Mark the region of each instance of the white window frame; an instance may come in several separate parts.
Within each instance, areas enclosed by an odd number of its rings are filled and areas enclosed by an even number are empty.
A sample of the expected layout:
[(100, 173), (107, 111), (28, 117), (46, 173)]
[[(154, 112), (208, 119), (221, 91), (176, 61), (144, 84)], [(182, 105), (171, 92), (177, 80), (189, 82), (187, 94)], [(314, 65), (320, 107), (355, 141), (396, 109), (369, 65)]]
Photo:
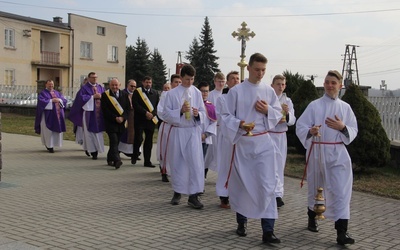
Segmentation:
[(108, 58), (107, 60), (111, 62), (118, 62), (118, 48), (117, 46), (109, 45), (108, 46)]
[(105, 36), (106, 28), (101, 26), (97, 26), (97, 34), (100, 35)]
[(92, 59), (93, 44), (90, 42), (81, 41), (80, 48), (80, 57), (83, 58), (88, 59)]
[(15, 85), (15, 69), (5, 69), (4, 76), (4, 84), (7, 85), (11, 85), (11, 86)]
[(5, 47), (14, 48), (15, 48), (15, 31), (14, 29), (6, 28), (5, 29)]

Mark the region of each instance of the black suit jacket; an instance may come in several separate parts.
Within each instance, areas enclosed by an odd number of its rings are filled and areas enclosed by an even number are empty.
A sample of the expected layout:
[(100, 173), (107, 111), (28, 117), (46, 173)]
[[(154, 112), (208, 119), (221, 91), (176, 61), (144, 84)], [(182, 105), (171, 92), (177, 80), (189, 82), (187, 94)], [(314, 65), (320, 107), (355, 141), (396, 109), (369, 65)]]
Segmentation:
[[(135, 112), (135, 128), (155, 128), (155, 125), (153, 121), (146, 118), (146, 112), (150, 112), (143, 100), (139, 94), (138, 90), (135, 90), (133, 94), (132, 101)], [(143, 94), (147, 95), (148, 98), (152, 104), (154, 108), (155, 109), (151, 112), (155, 117), (157, 114), (157, 106), (159, 102), (159, 95), (158, 91), (151, 89), (150, 88), (150, 93), (146, 93), (146, 91), (142, 87)]]
[[(101, 100), (101, 104), (104, 120), (106, 132), (121, 132), (121, 133), (125, 131), (125, 122), (128, 118), (129, 111), (130, 109), (130, 105), (128, 96), (126, 92), (119, 90), (119, 96), (120, 97), (116, 98), (119, 103), (124, 111), (122, 115), (124, 118), (124, 122), (120, 123), (118, 123), (115, 118), (121, 116), (115, 108), (107, 96), (105, 92), (103, 93), (102, 94)], [(115, 97), (114, 93), (110, 90), (110, 95)]]

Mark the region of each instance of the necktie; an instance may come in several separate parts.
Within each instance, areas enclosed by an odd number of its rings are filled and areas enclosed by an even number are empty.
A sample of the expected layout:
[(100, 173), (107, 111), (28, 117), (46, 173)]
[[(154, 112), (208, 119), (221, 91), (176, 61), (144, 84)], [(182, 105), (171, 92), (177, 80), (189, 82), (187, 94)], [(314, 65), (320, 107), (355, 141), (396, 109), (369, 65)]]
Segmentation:
[(116, 99), (117, 98), (119, 98), (119, 91), (115, 92)]

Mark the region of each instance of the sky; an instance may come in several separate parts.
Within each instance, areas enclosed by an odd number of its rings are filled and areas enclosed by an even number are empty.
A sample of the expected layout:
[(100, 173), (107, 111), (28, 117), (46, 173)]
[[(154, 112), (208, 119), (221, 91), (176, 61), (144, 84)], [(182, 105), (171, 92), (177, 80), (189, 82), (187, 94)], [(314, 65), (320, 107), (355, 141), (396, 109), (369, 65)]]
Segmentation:
[[(246, 62), (254, 52), (260, 52), (268, 58), (267, 71), (262, 81), (270, 83), (274, 75), (288, 71), (302, 75), (308, 80), (312, 74), (315, 78), (315, 86), (322, 86), (326, 73), (333, 68), (342, 73), (346, 45), (355, 45), (355, 57), (350, 46), (350, 54), (357, 59), (359, 85), (380, 89), (383, 80), (388, 90), (400, 89), (400, 1), (396, 0), (300, 0), (283, 1), (275, 0), (169, 0), (116, 0), (112, 1), (100, 0), (12, 0), (4, 1), (0, 0), (0, 11), (52, 21), (53, 17), (58, 16), (62, 17), (64, 22), (68, 22), (68, 13), (78, 14), (127, 26), (127, 46), (135, 44), (138, 38), (146, 40), (150, 50), (158, 49), (162, 56), (167, 67), (168, 74), (173, 74), (178, 60), (178, 51), (182, 51), (182, 61), (187, 62), (185, 55), (194, 38), (199, 38), (205, 17), (208, 16), (220, 71), (226, 74), (232, 70), (241, 71), (237, 64), (240, 60), (241, 43), (231, 35), (241, 27), (242, 22), (246, 22), (248, 28), (256, 34), (246, 42)], [(351, 68), (356, 69), (354, 62)], [(355, 73), (352, 79), (356, 79)]]

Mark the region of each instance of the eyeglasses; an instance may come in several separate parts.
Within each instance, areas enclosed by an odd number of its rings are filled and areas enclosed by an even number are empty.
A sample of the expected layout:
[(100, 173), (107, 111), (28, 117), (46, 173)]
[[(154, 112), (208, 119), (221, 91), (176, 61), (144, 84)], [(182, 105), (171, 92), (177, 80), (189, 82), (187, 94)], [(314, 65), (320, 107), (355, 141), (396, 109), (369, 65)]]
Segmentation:
[(210, 91), (208, 90), (201, 90), (202, 93), (208, 93)]
[(132, 85), (129, 86), (132, 87), (136, 88), (136, 86)]
[(96, 76), (91, 76), (88, 78), (99, 78)]

